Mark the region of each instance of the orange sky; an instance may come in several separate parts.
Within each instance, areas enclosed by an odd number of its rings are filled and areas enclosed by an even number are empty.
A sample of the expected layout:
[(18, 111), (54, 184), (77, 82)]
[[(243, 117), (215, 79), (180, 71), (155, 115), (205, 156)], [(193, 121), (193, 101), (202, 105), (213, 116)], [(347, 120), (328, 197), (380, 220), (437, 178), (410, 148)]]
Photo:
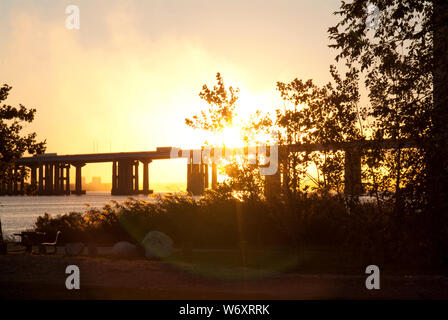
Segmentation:
[[(216, 72), (221, 72), (226, 84), (241, 88), (241, 98), (238, 108), (240, 114), (247, 115), (256, 110), (273, 111), (282, 104), (275, 87), (277, 81), (290, 81), (296, 77), (305, 79), (312, 78), (321, 84), (329, 80), (328, 68), (336, 53), (328, 48), (327, 28), (335, 24), (337, 18), (332, 15), (339, 5), (336, 0), (221, 1), (202, 0), (116, 1), (42, 1), (1, 0), (0, 5), (0, 82), (13, 86), (8, 104), (20, 103), (38, 109), (37, 119), (26, 129), (36, 131), (41, 139), (47, 139), (47, 151), (63, 154), (152, 150), (159, 146), (198, 146), (202, 140), (184, 125), (184, 118), (192, 115), (204, 107), (198, 95), (203, 84), (214, 85)], [(177, 182), (186, 180), (186, 169), (182, 161), (159, 161), (150, 165), (150, 182)], [(79, 5), (81, 20), (80, 30), (65, 29), (65, 7), (70, 4)], [(103, 165), (88, 165), (82, 170), (88, 181), (94, 176), (102, 176), (104, 182), (111, 182), (111, 164)]]

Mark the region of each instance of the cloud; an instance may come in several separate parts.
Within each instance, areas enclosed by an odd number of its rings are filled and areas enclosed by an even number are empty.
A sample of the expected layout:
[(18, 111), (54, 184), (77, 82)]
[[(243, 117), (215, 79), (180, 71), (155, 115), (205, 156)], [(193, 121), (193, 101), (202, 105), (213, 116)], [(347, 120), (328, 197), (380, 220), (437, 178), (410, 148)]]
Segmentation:
[[(0, 80), (14, 86), (10, 102), (34, 106), (38, 109), (37, 120), (28, 128), (37, 132), (40, 137), (47, 139), (49, 152), (68, 153), (92, 152), (92, 144), (97, 143), (101, 152), (151, 149), (160, 146), (193, 144), (200, 142), (184, 124), (184, 118), (198, 111), (201, 105), (198, 94), (204, 83), (213, 84), (216, 72), (222, 72), (227, 85), (240, 86), (246, 109), (252, 102), (258, 107), (274, 107), (275, 85), (276, 80), (289, 81), (298, 70), (304, 74), (318, 74), (327, 69), (328, 62), (310, 63), (310, 59), (328, 54), (299, 50), (305, 47), (316, 47), (316, 36), (300, 28), (306, 15), (302, 12), (289, 12), (297, 9), (297, 4), (289, 1), (265, 3), (231, 1), (227, 2), (193, 1), (78, 1), (81, 11), (81, 27), (79, 31), (65, 29), (65, 2), (43, 1), (7, 1), (1, 5), (6, 17), (0, 23)], [(326, 39), (326, 34), (318, 36)]]

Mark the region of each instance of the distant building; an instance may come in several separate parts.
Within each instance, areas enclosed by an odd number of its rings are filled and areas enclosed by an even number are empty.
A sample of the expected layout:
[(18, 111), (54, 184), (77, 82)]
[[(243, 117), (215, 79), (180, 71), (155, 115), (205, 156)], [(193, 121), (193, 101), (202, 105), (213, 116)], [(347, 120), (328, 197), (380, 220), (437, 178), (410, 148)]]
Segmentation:
[(103, 184), (101, 182), (101, 177), (92, 177), (92, 181), (91, 184), (94, 185), (99, 185)]
[[(90, 191), (110, 191), (112, 187), (110, 183), (102, 183), (101, 178), (102, 177), (92, 177), (92, 179), (91, 183), (86, 183), (86, 178), (82, 176), (82, 186), (83, 190)], [(74, 189), (74, 184), (71, 184), (71, 189)]]

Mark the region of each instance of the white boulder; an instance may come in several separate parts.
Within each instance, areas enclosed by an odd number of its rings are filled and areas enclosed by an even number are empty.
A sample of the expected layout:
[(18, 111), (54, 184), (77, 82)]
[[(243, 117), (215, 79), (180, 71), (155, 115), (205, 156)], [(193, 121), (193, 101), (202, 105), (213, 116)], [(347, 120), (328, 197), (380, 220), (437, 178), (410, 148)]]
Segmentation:
[(171, 255), (173, 251), (173, 242), (171, 238), (163, 232), (155, 231), (149, 231), (146, 235), (142, 241), (142, 245), (145, 250), (145, 254), (146, 258), (150, 259), (157, 258), (165, 258)]
[(67, 243), (65, 246), (65, 251), (68, 256), (75, 256), (79, 255), (83, 252), (84, 248), (84, 244), (82, 243)]
[(123, 241), (116, 243), (112, 248), (112, 254), (119, 257), (123, 257), (126, 258), (135, 256), (137, 253), (137, 246), (128, 242), (124, 241)]

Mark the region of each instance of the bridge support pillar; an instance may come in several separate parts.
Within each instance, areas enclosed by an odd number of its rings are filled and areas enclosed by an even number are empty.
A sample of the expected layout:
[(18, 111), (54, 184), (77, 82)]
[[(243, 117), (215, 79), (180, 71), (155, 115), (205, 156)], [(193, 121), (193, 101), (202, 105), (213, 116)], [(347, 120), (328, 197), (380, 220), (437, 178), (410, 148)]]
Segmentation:
[(51, 195), (53, 191), (53, 175), (52, 173), (53, 169), (53, 165), (51, 164), (45, 164), (45, 175), (44, 179), (45, 183), (44, 193), (47, 195)]
[(81, 170), (84, 165), (85, 167), (85, 163), (74, 163), (73, 166), (75, 166), (76, 170), (75, 183), (75, 188), (74, 192), (72, 192), (73, 194), (80, 195), (84, 194), (87, 192), (84, 190), (82, 190), (82, 174)]
[(53, 193), (51, 194), (58, 195), (69, 195), (70, 193), (69, 172), (70, 166), (69, 164), (59, 163), (55, 163), (54, 166), (54, 174)]
[(12, 174), (13, 180), (13, 194), (16, 195), (19, 193), (18, 182), (18, 177), (19, 171), (17, 166), (15, 166), (13, 170), (13, 176)]
[(53, 191), (56, 195), (60, 193), (60, 165), (59, 163), (55, 163), (54, 166), (54, 178)]
[(31, 185), (31, 189), (33, 193), (37, 191), (37, 165), (36, 167), (35, 165), (30, 167), (31, 175), (30, 183)]
[(66, 195), (70, 195), (70, 164), (66, 164), (65, 167), (66, 172), (65, 179), (65, 193)]
[(111, 191), (113, 195), (133, 195), (133, 172), (134, 160), (125, 159), (123, 160), (118, 160), (118, 167), (116, 163), (114, 167), (118, 171), (112, 174), (116, 176), (116, 188)]
[(187, 165), (187, 192), (188, 192), (194, 195), (202, 195), (205, 190), (205, 165), (201, 163), (202, 164), (197, 164), (193, 162), (193, 151), (190, 151), (190, 153)]
[(113, 161), (112, 166), (112, 188), (111, 193), (112, 195), (116, 194), (118, 186), (118, 176), (117, 165), (117, 161)]
[(211, 187), (213, 190), (217, 188), (217, 167), (216, 163), (213, 162), (211, 168), (212, 171), (211, 176)]
[(40, 195), (44, 194), (44, 168), (42, 164), (39, 164), (39, 179), (38, 190), (38, 194)]
[(277, 170), (275, 174), (271, 175), (265, 175), (264, 178), (265, 178), (264, 185), (264, 192), (266, 199), (271, 200), (272, 200), (280, 196), (282, 187), (281, 182), (281, 177), (280, 170)]
[(142, 164), (143, 162), (143, 190), (140, 192), (143, 194), (150, 194), (154, 192), (151, 190), (149, 190), (149, 163), (153, 162), (152, 161), (148, 159), (141, 160)]
[(138, 193), (139, 191), (139, 161), (135, 161), (133, 165), (133, 193)]
[[(112, 186), (111, 195), (122, 195), (145, 194), (150, 194), (154, 192), (149, 189), (149, 173), (148, 166), (151, 160), (147, 159), (138, 160), (126, 159), (122, 159), (124, 160), (113, 161), (112, 168)], [(139, 183), (139, 162), (143, 162), (143, 190), (140, 190)]]
[(59, 194), (63, 195), (66, 194), (65, 189), (65, 168), (65, 164), (61, 163), (60, 163), (58, 167), (59, 175), (59, 179), (58, 184)]
[[(21, 175), (20, 179), (19, 180), (19, 194), (24, 195), (25, 193), (25, 183), (23, 175)], [(21, 169), (22, 173), (25, 171), (25, 167), (22, 166)]]
[(351, 149), (349, 150), (345, 150), (345, 179), (344, 192), (346, 195), (355, 196), (362, 194), (363, 191), (361, 179), (361, 153), (359, 150)]
[(144, 161), (143, 164), (143, 192), (145, 193), (149, 191), (149, 161)]
[(202, 168), (203, 168), (204, 174), (204, 188), (207, 189), (209, 188), (209, 168), (208, 164), (204, 164)]

